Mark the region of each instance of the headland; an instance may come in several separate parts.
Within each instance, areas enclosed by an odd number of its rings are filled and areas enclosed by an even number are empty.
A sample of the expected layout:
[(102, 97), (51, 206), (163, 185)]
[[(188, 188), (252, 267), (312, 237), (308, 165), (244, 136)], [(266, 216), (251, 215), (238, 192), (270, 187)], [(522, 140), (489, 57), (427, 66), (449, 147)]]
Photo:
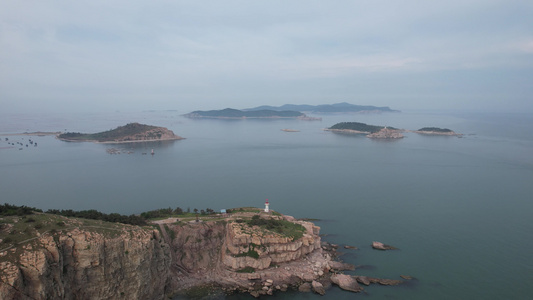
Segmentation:
[[(200, 294), (217, 294), (247, 293), (257, 297), (293, 289), (324, 294), (333, 283), (348, 291), (358, 292), (364, 289), (357, 282), (366, 285), (373, 283), (392, 285), (402, 284), (402, 280), (382, 279), (342, 274), (342, 270), (354, 270), (355, 266), (336, 261), (338, 246), (322, 242), (319, 234), (320, 228), (312, 223), (271, 211), (267, 212), (258, 208), (240, 208), (228, 210), (224, 213), (205, 213), (199, 216), (181, 212), (178, 217), (145, 224), (134, 225), (103, 221), (108, 219), (137, 224), (142, 216), (99, 215), (96, 211), (75, 212), (54, 210), (49, 213), (31, 211), (26, 215), (27, 208), (7, 206), (7, 210), (2, 211), (2, 227), (0, 233), (0, 299), (38, 299), (61, 298), (100, 299), (164, 299), (173, 295), (182, 294), (191, 297)], [(92, 220), (64, 215), (91, 216), (101, 219)]]

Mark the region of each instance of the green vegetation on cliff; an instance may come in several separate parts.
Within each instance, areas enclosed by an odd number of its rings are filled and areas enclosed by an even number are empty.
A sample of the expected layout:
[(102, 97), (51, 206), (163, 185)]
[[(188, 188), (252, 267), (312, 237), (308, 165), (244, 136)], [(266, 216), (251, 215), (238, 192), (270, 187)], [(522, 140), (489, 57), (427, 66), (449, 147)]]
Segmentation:
[(446, 128), (428, 127), (423, 127), (425, 128), (418, 129), (418, 131), (427, 132), (435, 132), (446, 133), (450, 133), (453, 131), (451, 130)]
[(141, 216), (133, 215), (123, 215), (116, 213), (106, 214), (93, 209), (91, 210), (76, 211), (69, 209), (67, 210), (49, 209), (46, 213), (64, 216), (67, 217), (72, 217), (104, 221), (109, 222), (116, 222), (125, 224), (136, 225), (146, 225), (147, 223), (145, 219)]
[[(151, 130), (159, 128), (159, 127), (148, 125), (136, 123), (130, 123), (124, 126), (120, 126), (114, 129), (107, 131), (96, 133), (91, 134), (75, 132), (70, 132), (64, 133), (59, 135), (58, 138), (66, 140), (77, 141), (95, 141), (102, 142), (120, 140), (127, 137), (139, 134), (143, 134)], [(151, 136), (151, 138), (161, 138), (160, 133), (157, 137), (157, 133), (153, 133), (154, 136)]]
[(35, 212), (43, 212), (41, 211), (43, 210), (32, 207), (12, 205), (7, 203), (0, 205), (0, 216), (21, 216), (30, 215), (34, 213)]
[(258, 215), (254, 215), (247, 223), (248, 225), (253, 226), (258, 226), (264, 229), (281, 234), (282, 235), (291, 238), (294, 240), (301, 238), (306, 230), (302, 225), (291, 222), (285, 220), (270, 218), (268, 219), (262, 218)]

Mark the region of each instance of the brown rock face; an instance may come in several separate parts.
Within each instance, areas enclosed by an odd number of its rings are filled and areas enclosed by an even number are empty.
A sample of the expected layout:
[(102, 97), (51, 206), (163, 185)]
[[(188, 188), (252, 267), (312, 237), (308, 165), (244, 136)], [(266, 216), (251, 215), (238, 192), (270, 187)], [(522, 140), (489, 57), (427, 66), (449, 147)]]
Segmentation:
[(372, 243), (372, 247), (375, 249), (380, 250), (396, 250), (399, 248), (393, 247), (394, 246), (384, 244), (380, 242), (375, 241)]
[(238, 270), (249, 267), (259, 270), (268, 268), (273, 264), (277, 265), (288, 262), (300, 259), (317, 249), (320, 249), (320, 237), (314, 233), (319, 231), (319, 227), (315, 226), (311, 222), (295, 221), (294, 222), (306, 227), (306, 232), (301, 239), (293, 241), (292, 239), (273, 232), (261, 230), (257, 228), (252, 228), (245, 224), (231, 223), (227, 224), (227, 232), (224, 245), (223, 261), (224, 265), (234, 270)]
[[(12, 249), (0, 253), (0, 299), (161, 299), (191, 287), (215, 283), (229, 291), (264, 295), (271, 294), (276, 290), (286, 290), (290, 286), (294, 287), (317, 280), (329, 271), (331, 258), (320, 246), (319, 228), (308, 222), (298, 221), (305, 229), (302, 238), (295, 239), (252, 227), (245, 228), (232, 221), (227, 221), (203, 222), (182, 225), (167, 224), (155, 230), (126, 225), (110, 234), (105, 231), (87, 228), (66, 230), (53, 236), (46, 234), (22, 245), (20, 249)], [(18, 259), (6, 259), (8, 254)], [(316, 292), (321, 290), (316, 286)]]
[(316, 293), (321, 295), (325, 295), (326, 292), (324, 287), (321, 283), (316, 281), (312, 281), (311, 286), (312, 284), (312, 290)]
[(334, 284), (338, 285), (341, 289), (354, 292), (359, 292), (363, 290), (363, 288), (359, 286), (359, 285), (356, 280), (356, 279), (351, 276), (342, 274), (336, 274), (332, 276), (331, 275), (331, 280)]
[(6, 261), (2, 262), (1, 269), (8, 270), (1, 275), (0, 299), (115, 299), (119, 298), (130, 299), (163, 299), (168, 275), (169, 252), (163, 246), (158, 232), (150, 230), (140, 230), (125, 232), (114, 238), (106, 238), (102, 234), (75, 229), (55, 240), (50, 236), (42, 237), (29, 249), (22, 253), (17, 265)]

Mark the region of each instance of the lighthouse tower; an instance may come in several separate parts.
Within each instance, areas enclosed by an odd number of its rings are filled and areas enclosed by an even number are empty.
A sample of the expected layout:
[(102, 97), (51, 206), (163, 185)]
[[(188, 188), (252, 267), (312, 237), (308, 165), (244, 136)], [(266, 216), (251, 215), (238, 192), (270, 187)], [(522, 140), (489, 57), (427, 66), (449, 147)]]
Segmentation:
[(267, 198), (265, 202), (265, 207), (264, 212), (268, 213), (269, 211), (269, 202)]

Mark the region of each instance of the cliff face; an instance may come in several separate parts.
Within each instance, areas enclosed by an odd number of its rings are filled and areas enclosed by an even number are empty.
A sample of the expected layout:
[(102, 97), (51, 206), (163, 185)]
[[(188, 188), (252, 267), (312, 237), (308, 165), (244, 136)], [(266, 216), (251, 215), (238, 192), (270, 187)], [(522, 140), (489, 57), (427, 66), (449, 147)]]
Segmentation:
[(320, 248), (320, 239), (318, 236), (319, 228), (308, 222), (296, 221), (307, 229), (302, 238), (293, 241), (290, 237), (283, 236), (274, 232), (251, 227), (245, 224), (231, 223), (227, 224), (227, 231), (224, 245), (223, 260), (223, 264), (235, 271), (240, 270), (248, 267), (257, 270), (262, 270), (268, 268), (272, 265), (276, 265), (300, 259), (315, 250)]
[(110, 238), (98, 233), (75, 229), (57, 237), (44, 236), (24, 246), (17, 264), (7, 261), (0, 262), (1, 276), (0, 299), (115, 299), (119, 298), (130, 299), (160, 299), (164, 298), (169, 272), (168, 266), (170, 261), (169, 251), (157, 231), (139, 229), (134, 231), (124, 232), (115, 237)]
[(160, 231), (125, 225), (114, 233), (89, 228), (65, 230), (52, 235), (45, 234), (28, 242), (22, 242), (10, 249), (0, 252), (0, 299), (159, 299), (195, 286), (215, 283), (229, 292), (249, 292), (254, 295), (271, 294), (275, 289), (282, 290), (293, 284), (315, 280), (327, 273), (331, 259), (329, 255), (322, 251), (318, 227), (309, 222), (297, 221), (290, 217), (275, 217), (263, 215), (266, 219), (275, 218), (289, 220), (295, 224), (300, 224), (303, 231), (301, 237), (295, 238), (277, 233), (258, 226), (252, 226), (242, 220), (251, 216), (233, 216), (225, 220), (193, 223), (160, 225)]

